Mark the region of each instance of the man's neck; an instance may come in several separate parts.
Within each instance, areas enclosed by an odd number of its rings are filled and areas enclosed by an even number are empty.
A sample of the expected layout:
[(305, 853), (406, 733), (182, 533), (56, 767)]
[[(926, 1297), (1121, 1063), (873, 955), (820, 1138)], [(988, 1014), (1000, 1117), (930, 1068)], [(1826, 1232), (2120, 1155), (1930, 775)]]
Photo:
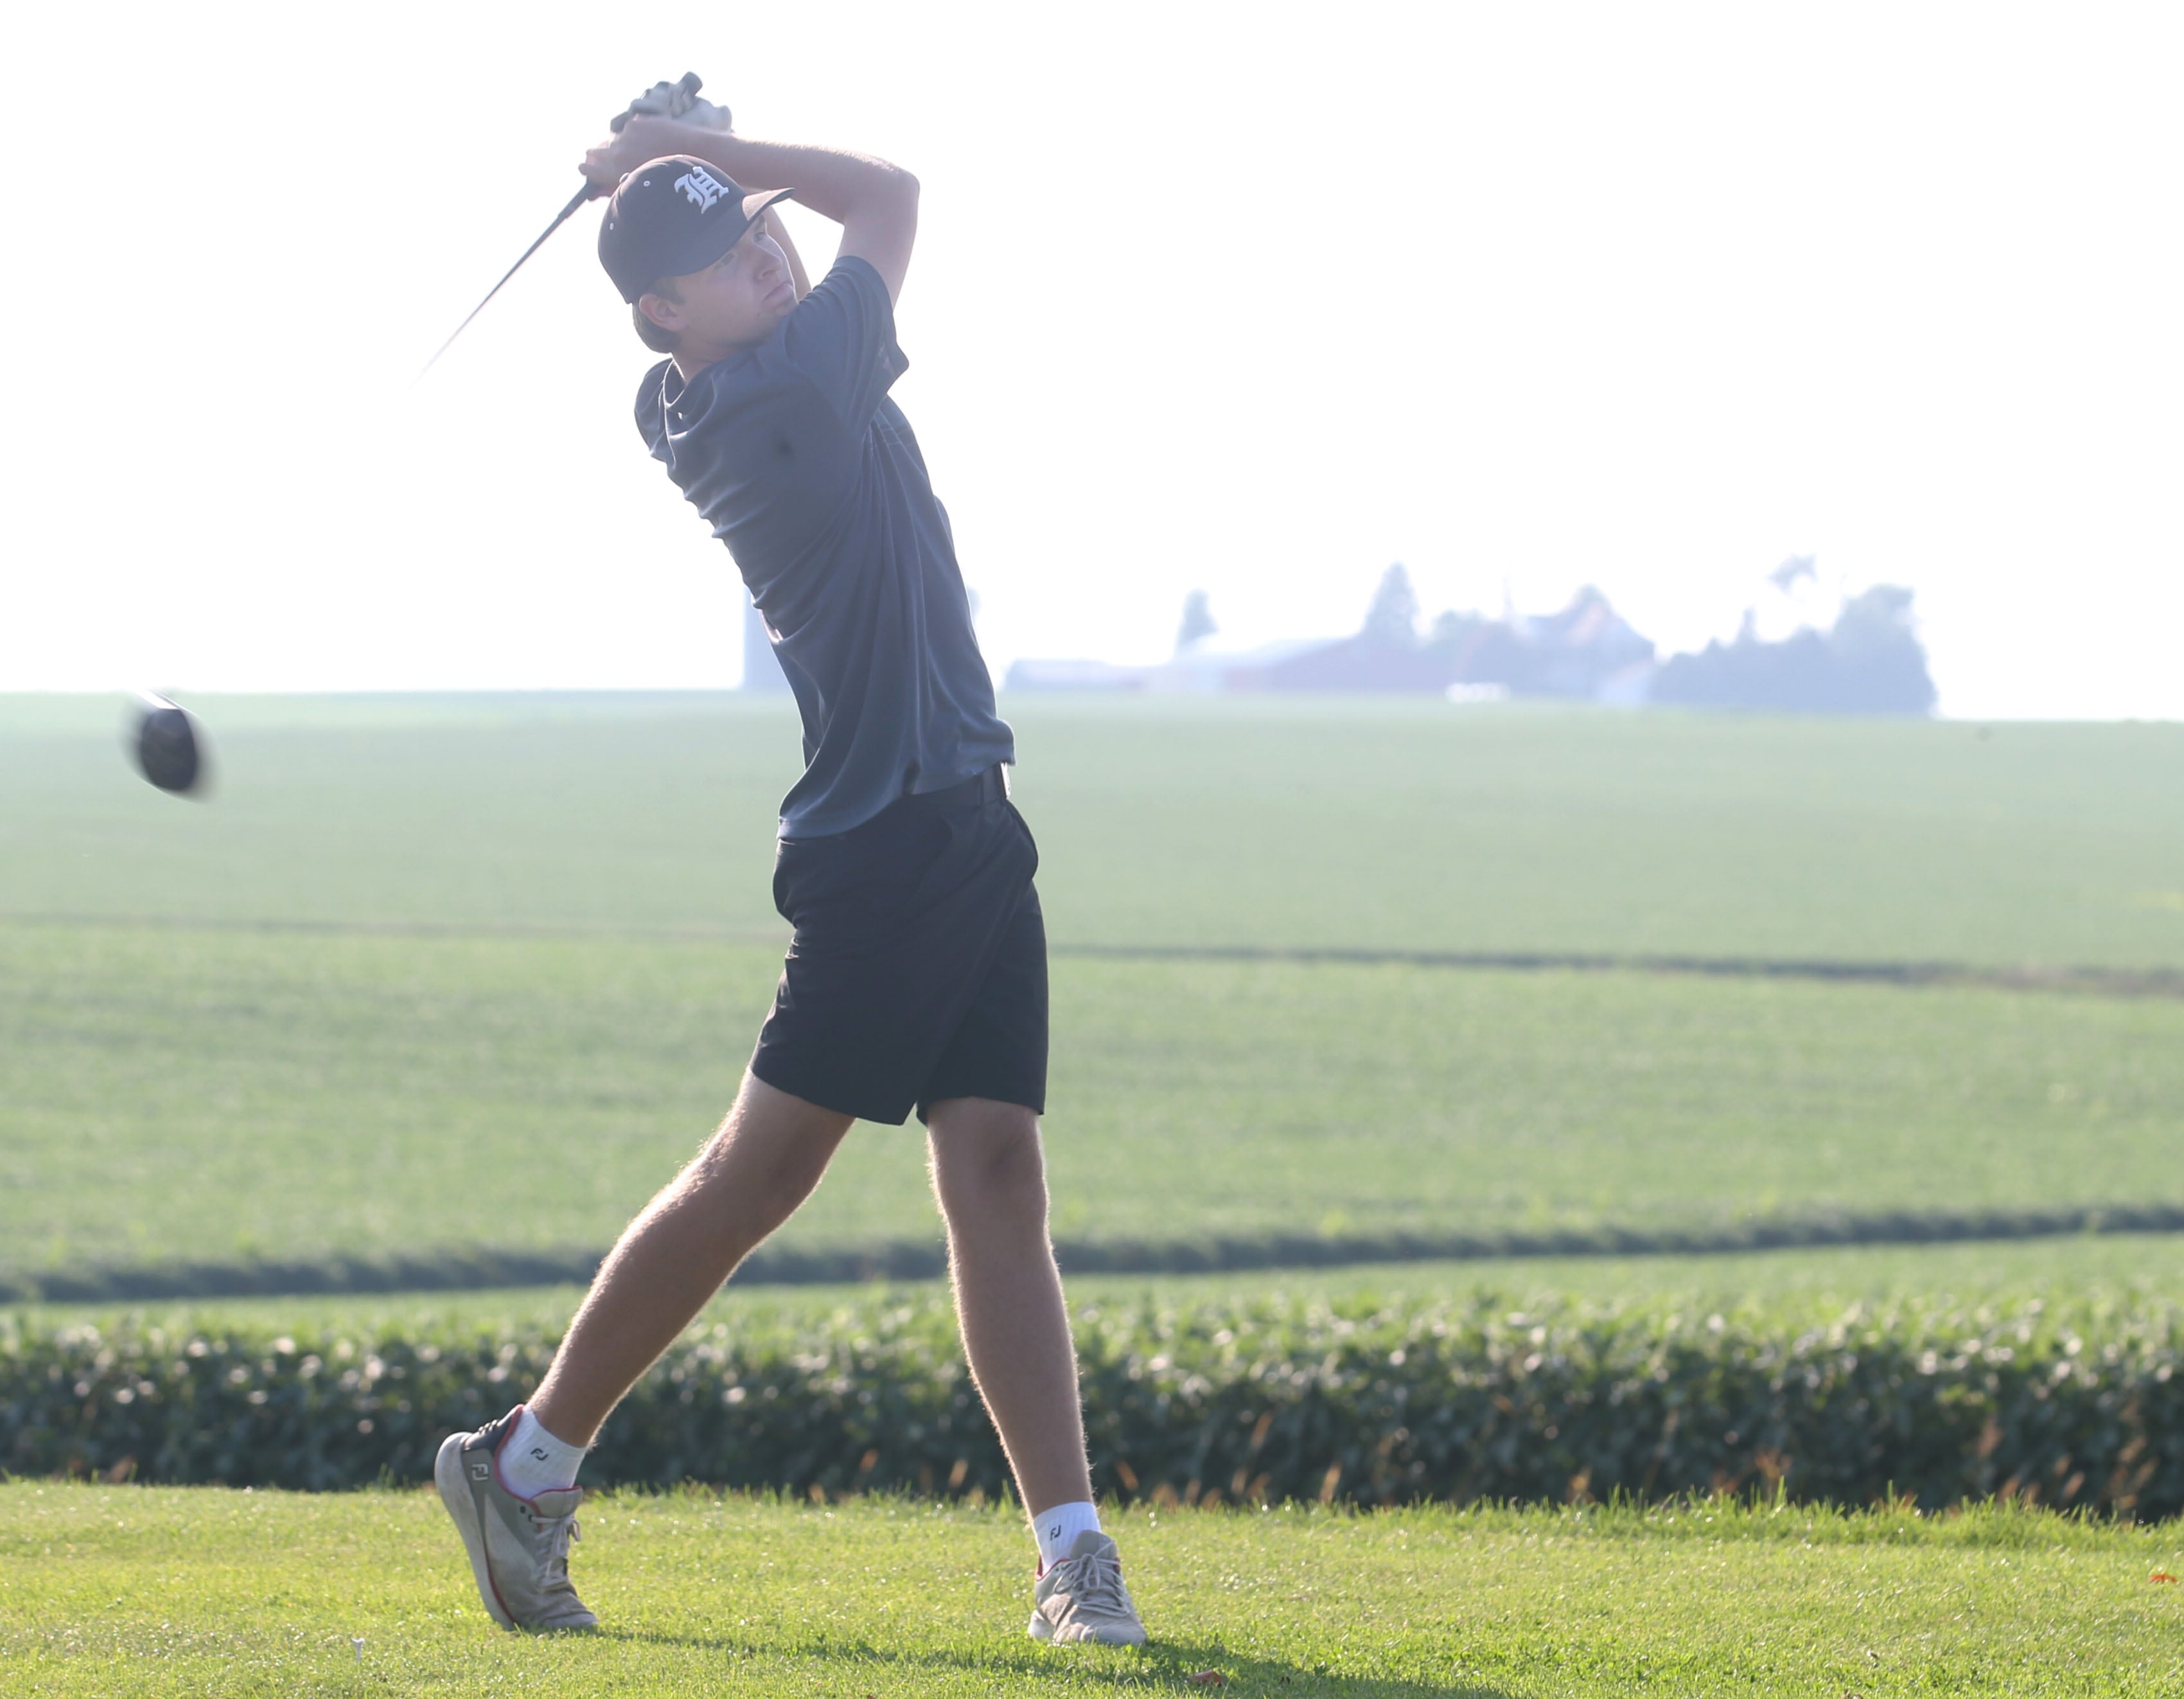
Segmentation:
[(703, 357), (677, 352), (671, 357), (680, 381), (686, 385), (699, 373), (724, 356), (716, 355)]
[(708, 366), (760, 346), (764, 337), (758, 337), (744, 343), (727, 346), (714, 345), (686, 352), (679, 350), (671, 356), (678, 373), (685, 384)]

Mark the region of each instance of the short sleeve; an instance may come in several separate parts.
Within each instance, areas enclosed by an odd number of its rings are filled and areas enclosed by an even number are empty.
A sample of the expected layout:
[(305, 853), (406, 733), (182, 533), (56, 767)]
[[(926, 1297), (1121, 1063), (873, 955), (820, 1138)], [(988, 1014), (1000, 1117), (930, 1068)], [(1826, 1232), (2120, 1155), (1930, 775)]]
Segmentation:
[(788, 365), (811, 384), (852, 431), (861, 433), (871, 423), (883, 396), (908, 365), (895, 340), (892, 304), (884, 282), (870, 263), (857, 256), (843, 256), (795, 308), (783, 326), (783, 350)]

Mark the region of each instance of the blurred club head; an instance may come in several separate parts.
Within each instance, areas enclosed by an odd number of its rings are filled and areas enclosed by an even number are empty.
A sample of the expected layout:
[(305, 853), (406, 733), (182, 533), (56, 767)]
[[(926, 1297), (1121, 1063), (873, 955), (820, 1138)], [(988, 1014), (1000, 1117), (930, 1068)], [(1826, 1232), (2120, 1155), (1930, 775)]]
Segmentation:
[(138, 693), (128, 745), (142, 775), (155, 787), (176, 794), (189, 794), (198, 790), (208, 773), (204, 741), (193, 717), (170, 699), (149, 693)]

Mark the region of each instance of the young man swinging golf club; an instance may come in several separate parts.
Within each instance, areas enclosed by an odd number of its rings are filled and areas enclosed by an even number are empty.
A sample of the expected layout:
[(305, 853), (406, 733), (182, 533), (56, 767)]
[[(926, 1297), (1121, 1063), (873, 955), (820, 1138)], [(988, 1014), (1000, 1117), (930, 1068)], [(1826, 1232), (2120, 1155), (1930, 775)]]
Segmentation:
[[(806, 769), (783, 804), (773, 895), (794, 930), (774, 1003), (726, 1121), (698, 1155), (634, 1219), (605, 1260), (543, 1380), (524, 1405), (442, 1447), (435, 1473), (488, 1612), (503, 1625), (541, 1629), (593, 1627), (567, 1574), (581, 1458), (618, 1401), (737, 1267), (812, 1192), (853, 1120), (925, 1122), (966, 1352), (1032, 1522), (1039, 1557), (1029, 1632), (1044, 1641), (1141, 1644), (1145, 1635), (1092, 1501), (1072, 1337), (1050, 1241), (1040, 1136), (1047, 1051), (1046, 961), (1034, 844), (1003, 781), (1014, 747), (978, 648), (949, 527), (907, 421), (887, 392), (905, 367), (893, 323), (916, 229), (918, 183), (894, 165), (836, 150), (750, 142), (729, 132), (639, 114), (582, 165), (608, 200), (599, 253), (648, 345), (671, 356), (644, 376), (636, 415), (646, 446), (728, 547), (763, 616), (801, 711)], [(769, 203), (789, 193), (844, 231), (833, 270), (809, 290)]]

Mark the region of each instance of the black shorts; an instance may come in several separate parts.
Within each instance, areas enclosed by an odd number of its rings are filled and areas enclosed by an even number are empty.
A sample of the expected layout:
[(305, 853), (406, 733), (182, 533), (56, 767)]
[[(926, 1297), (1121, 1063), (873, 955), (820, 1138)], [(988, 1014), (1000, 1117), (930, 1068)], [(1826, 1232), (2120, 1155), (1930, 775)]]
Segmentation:
[(1048, 997), (1044, 921), (1033, 882), (1038, 850), (994, 770), (950, 790), (902, 799), (849, 833), (779, 844), (774, 883), (775, 905), (795, 928), (774, 1000), (749, 1066), (755, 1077), (784, 1092), (860, 1119), (900, 1125), (914, 1109), (922, 1121), (935, 1100), (973, 1095), (1044, 1111), (1048, 1039)]

